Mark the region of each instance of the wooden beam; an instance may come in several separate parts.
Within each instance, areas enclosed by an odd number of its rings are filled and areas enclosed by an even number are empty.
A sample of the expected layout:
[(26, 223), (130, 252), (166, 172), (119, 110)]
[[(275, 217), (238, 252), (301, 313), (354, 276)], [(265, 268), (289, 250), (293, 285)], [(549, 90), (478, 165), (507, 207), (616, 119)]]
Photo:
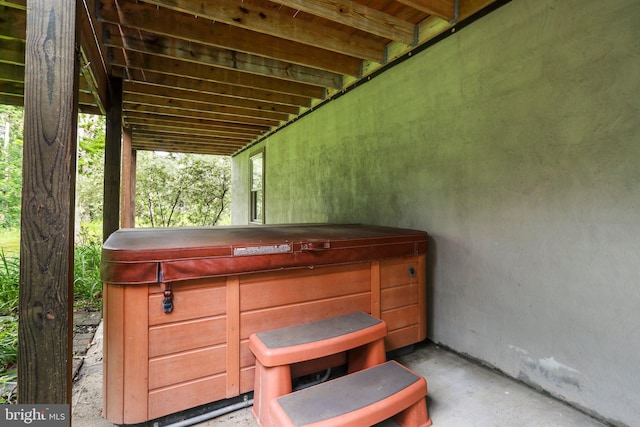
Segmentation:
[[(0, 81), (0, 105), (5, 105), (24, 106), (24, 84), (20, 83), (4, 82)], [(80, 111), (84, 113), (93, 114), (101, 114), (101, 110), (94, 104), (95, 100), (91, 95), (84, 92), (79, 92), (78, 102)]]
[(139, 134), (134, 131), (133, 138), (133, 147), (138, 150), (164, 151), (183, 152), (196, 152), (204, 154), (215, 154), (228, 155), (234, 153), (246, 145), (236, 143), (238, 142), (225, 140), (221, 138), (216, 140), (210, 139), (201, 141), (184, 138), (169, 138), (165, 135), (143, 134)]
[(211, 120), (227, 121), (233, 123), (250, 124), (271, 127), (276, 126), (280, 123), (274, 120), (270, 120), (257, 117), (242, 116), (233, 114), (226, 114), (223, 112), (208, 112), (202, 111), (196, 112), (188, 110), (177, 110), (170, 108), (159, 106), (151, 106), (138, 104), (124, 103), (125, 114), (131, 111), (149, 113), (175, 117), (184, 117), (201, 118)]
[(26, 6), (27, 0), (0, 0), (0, 5), (5, 5), (10, 7), (13, 8), (21, 10), (26, 10)]
[(26, 23), (27, 15), (26, 10), (17, 9), (8, 5), (0, 5), (0, 16), (3, 16), (0, 20), (0, 34), (2, 34), (3, 38), (11, 39), (26, 40)]
[(353, 34), (311, 22), (305, 21), (279, 13), (278, 10), (247, 3), (239, 3), (234, 0), (218, 0), (214, 2), (203, 2), (199, 0), (148, 0), (149, 3), (186, 13), (263, 33), (359, 58), (382, 62), (384, 58), (384, 42), (368, 37)]
[(467, 18), (483, 9), (491, 4), (496, 2), (496, 0), (461, 0), (459, 7), (459, 21)]
[(0, 81), (19, 83), (23, 83), (25, 78), (25, 67), (21, 65), (9, 64), (0, 62)]
[(209, 139), (216, 139), (220, 138), (245, 144), (255, 139), (255, 136), (236, 134), (222, 131), (197, 128), (186, 130), (173, 127), (151, 124), (153, 123), (138, 123), (136, 124), (132, 124), (132, 128), (137, 132), (147, 134), (153, 133), (157, 135), (163, 135), (169, 138), (185, 137), (190, 140), (202, 137)]
[(398, 2), (426, 13), (440, 17), (448, 21), (453, 20), (455, 13), (455, 0), (397, 0)]
[(122, 138), (122, 111), (123, 107), (122, 94), (122, 80), (116, 77), (112, 77), (109, 84), (110, 88), (109, 98), (107, 108), (105, 146), (104, 169), (104, 192), (103, 215), (103, 242), (114, 232), (118, 230), (120, 223), (120, 196), (121, 174)]
[(84, 105), (80, 104), (79, 107), (79, 111), (85, 114), (100, 115), (104, 114), (102, 108), (95, 105)]
[(350, 0), (272, 0), (277, 3), (321, 17), (351, 27), (392, 40), (402, 42), (406, 44), (413, 44), (415, 37), (415, 25), (390, 15), (354, 2)]
[(201, 124), (189, 124), (172, 121), (170, 122), (163, 120), (156, 120), (148, 118), (129, 118), (128, 123), (132, 126), (147, 126), (150, 128), (157, 129), (158, 131), (165, 130), (189, 134), (191, 131), (194, 134), (211, 134), (219, 136), (224, 136), (248, 139), (250, 140), (254, 139), (262, 134), (262, 132), (254, 132), (234, 130), (221, 126)]
[(172, 145), (159, 145), (157, 146), (152, 144), (143, 146), (136, 147), (137, 150), (154, 151), (159, 151), (183, 153), (212, 155), (231, 156), (242, 148), (221, 146), (221, 147), (210, 145), (205, 146), (181, 144), (177, 143)]
[(23, 97), (24, 95), (24, 83), (20, 82), (8, 82), (0, 80), (0, 94), (5, 95), (9, 95)]
[(18, 401), (22, 404), (71, 404), (72, 390), (73, 279), (73, 250), (77, 136), (77, 101), (79, 65), (76, 49), (79, 38), (78, 18), (79, 9), (75, 0), (30, 0), (26, 26), (27, 38), (25, 82), (23, 177), (21, 221), (19, 313)]
[(128, 2), (117, 2), (113, 0), (99, 0), (98, 15), (100, 20), (121, 26), (187, 41), (191, 41), (240, 52), (252, 54), (356, 77), (360, 74), (361, 60), (354, 57), (256, 32), (191, 15), (174, 12), (148, 4)]
[[(20, 87), (24, 88), (24, 84), (25, 68), (24, 64), (19, 65), (17, 64), (7, 63), (0, 60), (0, 84), (7, 85), (12, 85), (17, 88)], [(88, 83), (81, 73), (79, 83), (79, 90), (81, 94), (81, 101), (84, 102), (88, 100), (83, 96), (92, 91)], [(23, 94), (23, 88), (19, 93)], [(91, 102), (95, 104), (95, 99)]]
[(110, 70), (106, 59), (106, 50), (99, 41), (98, 36), (101, 31), (101, 24), (96, 20), (94, 15), (95, 7), (95, 0), (82, 0), (81, 39), (81, 50), (82, 72), (92, 91), (96, 99), (96, 103), (105, 114), (104, 107), (107, 103), (109, 84), (108, 77)]
[(22, 96), (15, 95), (11, 94), (4, 94), (0, 93), (0, 105), (25, 106), (24, 105), (24, 100)]
[(7, 64), (19, 65), (24, 66), (25, 46), (25, 41), (21, 40), (11, 39), (6, 39), (0, 38), (0, 62)]
[(131, 30), (124, 31), (114, 26), (108, 26), (103, 42), (108, 46), (174, 59), (259, 75), (268, 76), (290, 81), (337, 89), (341, 88), (342, 82), (341, 75), (331, 72), (240, 52), (208, 46), (203, 44), (136, 31), (135, 34), (131, 34)]
[(263, 111), (220, 104), (215, 104), (197, 101), (192, 101), (180, 99), (175, 99), (164, 96), (137, 94), (124, 97), (127, 109), (134, 105), (156, 106), (160, 107), (173, 108), (180, 110), (186, 110), (194, 112), (204, 111), (250, 117), (262, 118), (277, 121), (288, 121), (289, 115), (285, 113), (269, 111)]
[(215, 126), (219, 128), (240, 133), (246, 132), (260, 134), (269, 130), (270, 126), (250, 124), (240, 124), (222, 120), (210, 120), (199, 116), (191, 117), (182, 117), (165, 115), (142, 112), (127, 112), (126, 119), (135, 122), (138, 120), (147, 120), (162, 121), (170, 125), (174, 125), (178, 127), (187, 126), (196, 126), (200, 125), (207, 126)]
[(240, 147), (246, 145), (247, 140), (240, 140), (232, 138), (222, 137), (211, 138), (211, 136), (201, 135), (187, 135), (183, 133), (174, 133), (174, 134), (141, 128), (133, 127), (132, 129), (134, 140), (134, 144), (137, 144), (141, 141), (147, 139), (153, 139), (171, 141), (181, 141), (185, 143), (214, 144), (214, 143)]
[(195, 91), (210, 94), (215, 94), (244, 99), (256, 100), (292, 106), (308, 107), (311, 105), (309, 97), (281, 93), (223, 83), (199, 80), (192, 78), (163, 74), (147, 70), (139, 75), (127, 75), (127, 80), (158, 85), (163, 86)]
[(325, 95), (325, 89), (319, 86), (289, 81), (271, 77), (255, 75), (243, 72), (168, 58), (128, 51), (126, 57), (120, 49), (114, 49), (111, 60), (113, 65), (130, 69), (137, 69), (165, 74), (192, 78), (214, 82), (230, 84), (311, 98), (323, 99)]
[(132, 135), (131, 128), (123, 128), (122, 149), (122, 171), (121, 212), (121, 228), (132, 228), (135, 226), (136, 174), (136, 169), (137, 157), (136, 150), (133, 149), (132, 140)]
[(97, 106), (96, 104), (96, 100), (93, 94), (89, 92), (79, 91), (78, 98), (79, 96), (79, 104), (92, 105)]
[(150, 142), (136, 147), (136, 150), (174, 152), (183, 153), (198, 154), (217, 155), (228, 156), (242, 149), (244, 147), (237, 147), (210, 145), (203, 145), (183, 143), (178, 142), (172, 143), (163, 143), (155, 144)]
[(190, 90), (186, 90), (178, 88), (151, 84), (140, 82), (125, 82), (124, 89), (126, 100), (129, 95), (146, 95), (163, 96), (172, 99), (187, 100), (252, 109), (260, 111), (267, 111), (284, 113), (297, 115), (300, 111), (299, 107), (251, 99), (238, 98)]

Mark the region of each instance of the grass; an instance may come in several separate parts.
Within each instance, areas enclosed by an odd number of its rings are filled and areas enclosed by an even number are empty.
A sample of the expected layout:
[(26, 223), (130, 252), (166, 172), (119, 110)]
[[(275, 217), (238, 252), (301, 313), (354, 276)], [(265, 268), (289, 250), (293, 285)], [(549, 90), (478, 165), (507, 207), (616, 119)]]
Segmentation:
[(3, 388), (6, 383), (13, 383), (17, 381), (18, 336), (18, 323), (13, 317), (7, 316), (5, 317), (0, 317), (0, 404), (11, 403), (15, 403), (16, 397), (13, 393), (12, 387)]
[(75, 305), (77, 309), (84, 309), (90, 311), (97, 311), (101, 309), (102, 297), (102, 283), (100, 279), (101, 246), (101, 241), (94, 237), (84, 238), (83, 243), (75, 246), (74, 259), (74, 293)]
[(18, 344), (18, 316), (19, 272), (19, 259), (15, 256), (6, 256), (4, 250), (0, 250), (0, 391), (0, 404), (14, 402), (15, 398), (9, 390), (1, 386), (5, 383), (16, 382), (17, 374)]
[[(17, 376), (18, 340), (18, 321), (20, 272), (19, 253), (19, 231), (15, 233), (18, 243), (13, 246), (6, 242), (11, 242), (12, 238), (6, 238), (11, 234), (3, 231), (0, 241), (0, 404), (7, 403), (15, 403), (16, 396), (2, 387), (4, 383), (16, 382)], [(102, 285), (100, 278), (101, 240), (93, 233), (87, 232), (85, 228), (81, 234), (80, 243), (75, 246), (74, 257), (74, 304), (76, 310), (97, 311), (101, 310), (102, 302)]]
[(19, 280), (19, 258), (16, 256), (9, 256), (5, 255), (4, 250), (0, 248), (0, 316), (17, 316), (18, 308)]
[(20, 232), (19, 228), (12, 228), (10, 229), (0, 229), (0, 249), (7, 255), (15, 255), (19, 254), (20, 246)]

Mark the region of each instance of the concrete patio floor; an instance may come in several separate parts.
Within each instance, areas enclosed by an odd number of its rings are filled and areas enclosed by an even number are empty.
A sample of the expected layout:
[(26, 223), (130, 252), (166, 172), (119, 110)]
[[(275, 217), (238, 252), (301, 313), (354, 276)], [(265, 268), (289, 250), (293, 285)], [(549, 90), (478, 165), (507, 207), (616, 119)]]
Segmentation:
[[(523, 427), (527, 426), (600, 427), (607, 425), (557, 400), (539, 393), (527, 386), (430, 343), (426, 342), (417, 345), (414, 352), (398, 357), (399, 361), (427, 379), (429, 394), (427, 399), (429, 412), (435, 427)], [(114, 426), (102, 417), (102, 323), (98, 328), (73, 388), (72, 427), (105, 427)], [(199, 426), (257, 426), (249, 407), (197, 424)]]

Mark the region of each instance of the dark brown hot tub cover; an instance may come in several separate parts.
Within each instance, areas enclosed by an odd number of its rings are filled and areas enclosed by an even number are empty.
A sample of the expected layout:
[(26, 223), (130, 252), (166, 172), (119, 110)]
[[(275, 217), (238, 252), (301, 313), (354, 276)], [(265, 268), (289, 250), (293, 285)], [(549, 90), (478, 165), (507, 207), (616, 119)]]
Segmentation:
[(304, 224), (298, 225), (189, 228), (122, 229), (113, 233), (103, 245), (101, 275), (103, 282), (114, 284), (141, 284), (176, 281), (243, 273), (344, 264), (423, 254), (427, 248), (427, 233), (422, 231), (367, 225)]

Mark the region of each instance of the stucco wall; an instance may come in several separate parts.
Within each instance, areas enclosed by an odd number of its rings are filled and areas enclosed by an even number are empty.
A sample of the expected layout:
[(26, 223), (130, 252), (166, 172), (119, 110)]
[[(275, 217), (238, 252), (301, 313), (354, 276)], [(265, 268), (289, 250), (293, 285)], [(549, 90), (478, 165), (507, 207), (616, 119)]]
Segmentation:
[[(431, 233), (429, 337), (621, 425), (636, 425), (640, 417), (640, 89), (640, 2), (629, 0), (516, 0), (315, 112), (266, 140), (266, 222), (360, 222), (422, 229)], [(233, 221), (237, 224), (247, 223), (248, 155), (246, 151), (234, 158)]]

